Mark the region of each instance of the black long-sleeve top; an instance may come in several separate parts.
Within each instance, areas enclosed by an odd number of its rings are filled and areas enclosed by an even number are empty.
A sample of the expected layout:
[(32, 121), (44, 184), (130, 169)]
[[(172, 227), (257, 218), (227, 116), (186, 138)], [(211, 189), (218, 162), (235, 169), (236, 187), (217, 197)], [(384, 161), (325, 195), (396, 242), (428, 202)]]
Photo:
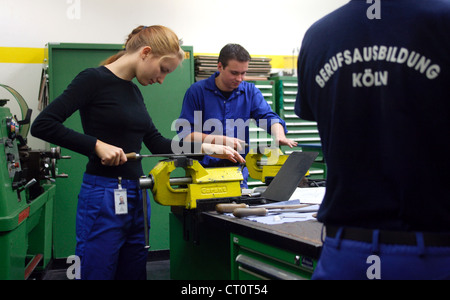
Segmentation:
[[(84, 155), (89, 156), (89, 161), (86, 167), (86, 173), (94, 175), (115, 178), (120, 176), (125, 179), (137, 179), (143, 175), (141, 161), (129, 161), (122, 166), (110, 167), (102, 165), (100, 159), (95, 153), (95, 146), (98, 139), (106, 143), (122, 148), (125, 153), (135, 152), (140, 153), (143, 142), (153, 154), (160, 154), (173, 153), (171, 146), (172, 140), (164, 138), (159, 132), (152, 121), (144, 102), (143, 97), (139, 89), (133, 82), (121, 79), (105, 67), (86, 69), (77, 76), (63, 93), (41, 112), (32, 125), (31, 134), (36, 137)], [(79, 109), (84, 133), (80, 133), (64, 126), (64, 121), (72, 115)]]

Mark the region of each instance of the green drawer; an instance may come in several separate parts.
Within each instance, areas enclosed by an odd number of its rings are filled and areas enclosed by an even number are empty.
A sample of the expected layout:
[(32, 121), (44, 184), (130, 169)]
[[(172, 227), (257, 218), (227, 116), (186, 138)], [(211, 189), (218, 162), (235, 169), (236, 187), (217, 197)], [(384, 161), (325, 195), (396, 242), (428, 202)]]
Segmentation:
[(231, 276), (232, 280), (246, 280), (267, 279), (290, 280), (301, 280), (310, 279), (317, 264), (317, 261), (300, 253), (296, 253), (278, 248), (274, 246), (263, 243), (247, 238), (235, 234), (231, 234)]

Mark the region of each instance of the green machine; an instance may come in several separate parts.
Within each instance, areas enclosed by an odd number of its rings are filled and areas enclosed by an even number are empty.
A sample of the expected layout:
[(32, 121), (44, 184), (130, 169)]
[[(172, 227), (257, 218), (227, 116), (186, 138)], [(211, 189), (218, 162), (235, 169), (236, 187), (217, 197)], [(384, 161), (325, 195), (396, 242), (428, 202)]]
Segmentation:
[[(98, 67), (105, 59), (123, 49), (123, 45), (117, 44), (82, 44), (63, 43), (59, 44), (48, 44), (46, 50), (46, 57), (44, 65), (43, 82), (47, 82), (48, 98), (50, 102), (60, 95), (77, 75), (86, 68)], [(76, 242), (75, 237), (75, 225), (78, 197), (87, 158), (77, 153), (64, 149), (64, 153), (73, 159), (59, 162), (58, 167), (70, 175), (70, 181), (56, 179), (58, 188), (55, 194), (53, 231), (54, 235), (53, 244), (54, 258), (61, 259), (74, 255)], [(175, 137), (176, 132), (171, 130), (173, 121), (178, 118), (181, 111), (182, 102), (186, 91), (194, 81), (194, 69), (193, 48), (188, 46), (182, 46), (186, 54), (183, 64), (175, 71), (167, 76), (163, 85), (155, 85), (144, 87), (137, 83), (143, 95), (146, 106), (156, 126), (163, 136), (170, 139)], [(151, 251), (169, 250), (169, 208), (158, 205), (152, 201), (152, 213), (150, 239)], [(64, 123), (68, 127), (77, 131), (82, 132), (81, 120), (78, 111)], [(158, 158), (151, 158), (142, 161), (144, 171), (151, 170), (159, 162)], [(141, 154), (150, 154), (144, 145)]]
[(35, 270), (43, 270), (51, 260), (52, 254), (52, 236), (53, 202), (56, 188), (52, 182), (56, 176), (56, 159), (61, 158), (59, 149), (52, 149), (48, 151), (34, 151), (26, 146), (26, 137), (28, 133), (31, 112), (22, 97), (13, 89), (7, 86), (1, 85), (0, 86), (10, 92), (19, 103), (24, 121), (18, 121), (16, 117), (12, 115), (10, 109), (6, 106), (9, 100), (0, 100), (0, 241), (0, 280), (21, 280), (28, 279)]

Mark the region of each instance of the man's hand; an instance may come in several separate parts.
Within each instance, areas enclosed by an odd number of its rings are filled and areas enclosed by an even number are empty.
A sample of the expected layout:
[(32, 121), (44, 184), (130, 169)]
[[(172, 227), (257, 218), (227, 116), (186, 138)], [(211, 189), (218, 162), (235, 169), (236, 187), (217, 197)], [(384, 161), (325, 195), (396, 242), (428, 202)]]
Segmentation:
[(298, 143), (292, 140), (285, 137), (283, 138), (283, 137), (276, 140), (276, 141), (280, 146), (282, 145), (289, 146), (291, 148), (295, 147), (299, 144)]
[(276, 123), (271, 126), (272, 137), (273, 135), (276, 145), (280, 145), (288, 146), (291, 148), (295, 147), (299, 144), (298, 143), (290, 139), (286, 138), (284, 130), (284, 128), (280, 123)]

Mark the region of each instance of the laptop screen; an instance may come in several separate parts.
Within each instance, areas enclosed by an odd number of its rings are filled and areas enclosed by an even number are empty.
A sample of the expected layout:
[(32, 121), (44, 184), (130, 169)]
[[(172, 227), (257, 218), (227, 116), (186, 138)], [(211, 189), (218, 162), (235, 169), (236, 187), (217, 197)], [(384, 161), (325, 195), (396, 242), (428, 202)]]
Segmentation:
[(274, 201), (288, 201), (292, 195), (318, 155), (318, 152), (307, 152), (294, 151), (290, 155), (275, 177), (261, 196), (265, 198)]

